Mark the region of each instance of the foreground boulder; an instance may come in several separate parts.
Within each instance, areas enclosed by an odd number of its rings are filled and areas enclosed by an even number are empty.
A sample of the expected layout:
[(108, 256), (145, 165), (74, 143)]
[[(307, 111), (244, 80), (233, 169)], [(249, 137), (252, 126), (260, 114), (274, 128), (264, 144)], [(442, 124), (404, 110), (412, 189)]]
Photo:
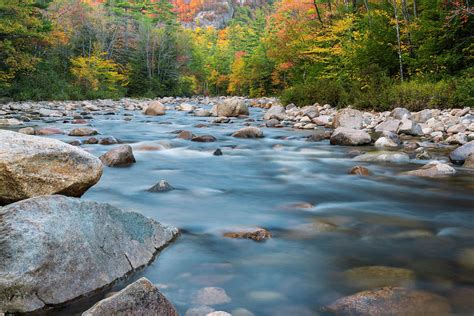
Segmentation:
[(57, 140), (27, 135), (4, 130), (0, 130), (0, 205), (3, 205), (32, 197), (43, 195), (60, 194), (79, 197), (89, 188), (98, 182), (102, 174), (103, 167), (99, 159), (85, 151)]
[(133, 152), (132, 147), (128, 145), (121, 145), (109, 151), (103, 155), (99, 157), (100, 159), (106, 166), (113, 167), (127, 166), (136, 162)]
[(157, 101), (153, 101), (145, 108), (144, 113), (146, 115), (154, 116), (165, 115), (166, 113), (166, 109), (164, 105), (161, 102)]
[(238, 98), (232, 98), (224, 100), (224, 101), (213, 106), (211, 110), (212, 115), (219, 117), (236, 117), (240, 115), (248, 115), (249, 111), (247, 106), (244, 101)]
[(452, 162), (458, 164), (463, 164), (469, 155), (474, 153), (474, 141), (471, 141), (467, 143), (457, 148), (457, 149), (450, 153), (449, 157)]
[(362, 112), (359, 111), (354, 109), (346, 108), (337, 112), (334, 117), (333, 122), (333, 128), (337, 128), (342, 127), (353, 129), (361, 129), (363, 125), (363, 116)]
[(352, 129), (350, 128), (340, 127), (335, 130), (330, 139), (330, 143), (334, 145), (344, 145), (348, 146), (363, 145), (371, 143), (371, 138), (369, 134), (363, 131), (359, 130)]
[(242, 138), (260, 138), (264, 137), (263, 133), (260, 128), (254, 127), (246, 127), (237, 131), (232, 134), (233, 137)]
[(128, 286), (119, 292), (99, 302), (81, 315), (84, 316), (104, 316), (121, 314), (131, 316), (148, 315), (171, 316), (179, 316), (175, 308), (159, 290), (146, 278), (141, 278)]
[(333, 303), (322, 310), (333, 315), (362, 315), (373, 316), (392, 315), (415, 316), (423, 315), (438, 316), (450, 315), (450, 307), (445, 298), (428, 292), (411, 290), (399, 287), (385, 287), (380, 289), (361, 292), (337, 300)]
[(150, 262), (158, 250), (171, 241), (178, 233), (177, 229), (164, 226), (140, 214), (132, 212), (125, 212), (108, 204), (92, 202), (57, 195), (38, 197), (18, 202), (0, 209), (0, 229), (3, 233), (0, 243), (2, 258), (0, 262), (0, 311), (16, 313), (30, 312), (52, 305), (63, 303), (103, 287), (130, 272)]

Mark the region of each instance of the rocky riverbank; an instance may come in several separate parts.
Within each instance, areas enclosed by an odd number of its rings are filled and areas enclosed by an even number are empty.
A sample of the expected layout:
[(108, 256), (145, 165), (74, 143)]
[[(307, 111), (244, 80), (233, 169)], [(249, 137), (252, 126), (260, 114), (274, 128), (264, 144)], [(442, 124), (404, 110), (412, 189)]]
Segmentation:
[[(142, 124), (173, 124), (168, 121), (154, 121), (154, 117), (199, 118), (200, 122), (191, 127), (184, 124), (172, 133), (177, 142), (201, 144), (215, 157), (228, 155), (231, 150), (252, 149), (251, 145), (268, 138), (271, 130), (285, 130), (291, 134), (272, 147), (275, 152), (292, 137), (304, 139), (307, 144), (329, 143), (334, 146), (348, 148), (347, 155), (354, 165), (347, 173), (370, 178), (379, 164), (409, 165), (409, 170), (401, 170), (393, 178), (446, 178), (461, 174), (470, 175), (474, 166), (474, 113), (473, 109), (429, 110), (413, 113), (401, 108), (382, 113), (364, 112), (353, 109), (336, 109), (326, 105), (314, 105), (301, 108), (280, 105), (278, 100), (270, 98), (253, 99), (196, 97), (192, 98), (164, 98), (156, 100), (136, 100), (132, 99), (65, 102), (25, 102), (0, 105), (0, 206), (0, 231), (6, 232), (0, 239), (0, 250), (5, 258), (0, 273), (0, 312), (28, 312), (66, 304), (110, 285), (153, 260), (154, 255), (178, 235), (177, 229), (163, 225), (138, 213), (126, 212), (105, 203), (89, 202), (78, 198), (99, 182), (106, 168), (121, 170), (123, 175), (141, 160), (143, 153), (172, 150), (173, 143), (159, 141), (160, 135), (155, 135), (156, 142), (132, 142), (118, 136), (105, 133), (94, 123), (107, 117), (119, 117), (122, 122), (132, 122), (140, 117)], [(381, 266), (370, 266), (366, 269), (349, 269), (343, 279), (354, 287), (354, 293), (328, 303), (323, 311), (338, 314), (361, 313), (375, 315), (388, 308), (395, 314), (417, 313), (425, 309), (441, 315), (449, 313), (449, 302), (433, 293), (412, 289), (415, 277), (413, 271)], [(169, 301), (145, 278), (91, 307), (84, 315), (100, 315), (124, 309), (141, 313), (161, 311), (167, 315), (175, 315), (176, 311)], [(205, 287), (191, 296), (194, 307), (189, 309), (189, 315), (226, 314), (209, 306), (231, 303), (231, 299), (221, 287)], [(252, 229), (230, 227), (221, 233), (230, 240), (269, 242), (274, 238), (281, 238), (281, 232), (259, 227)], [(336, 222), (321, 221), (302, 225), (282, 233), (290, 239), (308, 239), (317, 235), (343, 231)], [(163, 195), (187, 189), (162, 180), (141, 190), (151, 194)], [(223, 128), (227, 138), (246, 143), (240, 148), (222, 141), (222, 134), (213, 133), (211, 127)], [(465, 249), (461, 262), (464, 270), (472, 271), (470, 248)], [(298, 203), (286, 208), (299, 210), (315, 208), (311, 203)], [(275, 293), (253, 291), (262, 300), (274, 300)], [(102, 146), (109, 149), (99, 155), (90, 154), (90, 146)], [(414, 230), (408, 232), (412, 236), (426, 232)], [(391, 232), (392, 239), (407, 237)], [(147, 133), (130, 129), (128, 133)], [(367, 302), (376, 297), (376, 305)]]

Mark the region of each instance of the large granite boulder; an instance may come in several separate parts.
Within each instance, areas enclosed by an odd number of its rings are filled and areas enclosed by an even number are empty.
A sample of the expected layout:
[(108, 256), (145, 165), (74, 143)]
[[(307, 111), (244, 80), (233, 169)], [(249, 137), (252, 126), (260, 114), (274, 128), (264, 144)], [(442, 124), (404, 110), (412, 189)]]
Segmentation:
[(240, 115), (248, 115), (249, 111), (247, 106), (243, 100), (238, 98), (231, 98), (223, 101), (219, 103), (214, 105), (211, 110), (212, 115), (219, 117), (236, 117)]
[(165, 115), (166, 113), (166, 108), (161, 102), (157, 101), (152, 101), (144, 110), (144, 114), (147, 115), (154, 116)]
[(136, 162), (131, 145), (121, 145), (111, 150), (99, 157), (103, 164), (110, 167), (119, 167), (128, 166)]
[(330, 143), (334, 145), (344, 145), (348, 146), (363, 145), (371, 143), (371, 138), (369, 134), (364, 131), (344, 127), (340, 127), (335, 130), (330, 139)]
[(341, 127), (353, 129), (361, 129), (363, 125), (363, 116), (362, 112), (359, 111), (354, 109), (346, 108), (337, 112), (334, 117), (333, 122), (333, 128), (337, 128)]
[(135, 316), (148, 315), (171, 316), (179, 316), (175, 308), (159, 290), (146, 278), (141, 278), (128, 286), (119, 292), (105, 299), (100, 301), (81, 315), (84, 316), (97, 316), (120, 315)]
[(19, 313), (35, 311), (45, 307), (66, 302), (105, 286), (122, 277), (131, 271), (149, 263), (157, 252), (171, 241), (178, 233), (176, 228), (164, 226), (155, 221), (137, 213), (123, 211), (108, 204), (85, 201), (73, 198), (56, 195), (37, 197), (22, 201), (0, 208), (0, 255), (0, 313)]
[(102, 174), (103, 167), (101, 161), (94, 156), (81, 149), (57, 140), (22, 134), (10, 131), (0, 130), (0, 205), (3, 205), (36, 196), (58, 194), (79, 197), (89, 188), (98, 182)]

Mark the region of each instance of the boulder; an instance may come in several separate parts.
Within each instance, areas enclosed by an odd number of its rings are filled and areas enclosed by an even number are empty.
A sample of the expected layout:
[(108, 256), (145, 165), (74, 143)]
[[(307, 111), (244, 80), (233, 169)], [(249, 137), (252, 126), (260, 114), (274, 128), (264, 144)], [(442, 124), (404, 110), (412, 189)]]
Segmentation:
[(240, 115), (248, 115), (249, 111), (247, 106), (243, 100), (238, 98), (228, 98), (212, 107), (211, 112), (214, 116), (221, 117), (236, 117)]
[(212, 115), (210, 111), (209, 110), (201, 109), (196, 111), (195, 111), (194, 115), (198, 117), (208, 117)]
[(405, 172), (406, 175), (418, 176), (423, 177), (437, 177), (451, 175), (456, 173), (456, 170), (452, 167), (447, 164), (436, 161), (434, 161), (424, 165), (421, 169)]
[(17, 119), (13, 118), (0, 118), (0, 126), (16, 126), (23, 125), (25, 124), (21, 121)]
[(237, 131), (232, 134), (233, 137), (242, 138), (260, 138), (264, 137), (263, 132), (259, 128), (250, 126), (252, 127), (246, 127), (241, 129)]
[(389, 118), (376, 126), (375, 131), (378, 132), (392, 132), (396, 133), (397, 132), (399, 127), (402, 122), (399, 120), (391, 118)]
[(271, 118), (273, 119), (270, 119), (265, 122), (265, 126), (271, 128), (282, 127), (282, 125), (278, 119)]
[(157, 101), (152, 101), (154, 102), (149, 103), (147, 107), (145, 108), (144, 113), (145, 115), (156, 116), (165, 115), (166, 113), (166, 108), (161, 102)]
[(119, 292), (107, 298), (100, 301), (81, 315), (84, 316), (97, 316), (120, 315), (138, 316), (145, 315), (174, 316), (178, 316), (178, 313), (174, 307), (162, 293), (147, 279), (143, 277), (128, 286)]
[(352, 129), (361, 129), (363, 125), (363, 117), (362, 112), (354, 109), (346, 108), (341, 110), (336, 113), (333, 119), (333, 128), (337, 128), (342, 127)]
[(316, 106), (312, 105), (310, 106), (304, 106), (301, 110), (301, 114), (304, 116), (309, 118), (310, 120), (316, 118), (318, 115), (319, 117), (319, 112)]
[(348, 287), (358, 290), (366, 290), (389, 286), (413, 287), (415, 280), (415, 273), (411, 270), (400, 268), (381, 266), (364, 266), (354, 268), (344, 271), (343, 277)]
[(83, 150), (57, 140), (22, 134), (4, 130), (0, 130), (0, 205), (6, 204), (40, 195), (60, 194), (78, 197), (99, 181), (103, 169), (100, 160)]
[(469, 155), (474, 153), (474, 141), (471, 141), (467, 143), (457, 148), (457, 149), (450, 153), (449, 157), (452, 162), (456, 164), (462, 164), (466, 160)]
[(474, 153), (471, 153), (466, 159), (464, 162), (463, 167), (467, 168), (474, 169)]
[(421, 125), (409, 119), (403, 119), (398, 129), (398, 134), (403, 134), (415, 136), (420, 136), (424, 134)]
[(285, 119), (286, 117), (286, 112), (284, 107), (280, 105), (273, 105), (264, 115), (264, 120), (276, 119), (280, 121)]
[(440, 296), (428, 292), (411, 290), (400, 287), (386, 287), (378, 289), (360, 292), (353, 295), (341, 298), (322, 309), (325, 312), (334, 315), (362, 315), (371, 316), (392, 315), (415, 316), (421, 315), (440, 316), (450, 315), (450, 307), (446, 299)]
[(136, 162), (131, 145), (121, 145), (111, 150), (99, 157), (103, 164), (110, 167), (127, 166)]
[[(38, 135), (43, 136), (60, 134), (64, 134), (64, 131), (58, 128), (50, 127), (44, 127), (46, 128), (41, 128), (35, 131), (35, 134)], [(72, 135), (75, 136), (80, 136), (78, 135)]]
[(197, 107), (189, 103), (182, 103), (176, 107), (177, 110), (182, 111), (190, 112), (195, 110), (196, 108)]
[(391, 111), (390, 116), (398, 120), (409, 119), (411, 116), (411, 112), (405, 108), (398, 107), (396, 108)]
[(104, 145), (111, 145), (118, 144), (118, 140), (114, 137), (112, 136), (108, 136), (110, 137), (107, 137), (100, 139), (99, 144)]
[(452, 135), (445, 139), (444, 142), (445, 143), (451, 145), (463, 145), (467, 143), (468, 141), (468, 139), (465, 133), (458, 133), (453, 135)]
[(433, 117), (433, 111), (430, 109), (425, 109), (412, 115), (412, 119), (416, 122), (420, 123), (424, 123), (426, 122)]
[(368, 144), (371, 142), (371, 138), (369, 134), (364, 131), (344, 127), (340, 127), (335, 130), (330, 139), (330, 143), (333, 145), (345, 145), (349, 146), (362, 145)]
[(200, 135), (198, 136), (194, 136), (191, 140), (195, 142), (215, 142), (216, 140), (216, 138), (214, 136), (210, 135)]
[(30, 127), (24, 127), (26, 128), (22, 128), (18, 130), (18, 132), (23, 134), (30, 135), (34, 135), (35, 133), (35, 132), (34, 128)]
[(0, 311), (4, 312), (21, 313), (33, 311), (72, 300), (106, 286), (130, 272), (149, 263), (160, 249), (169, 243), (178, 233), (176, 228), (166, 227), (140, 214), (132, 212), (125, 212), (108, 204), (85, 201), (75, 198), (54, 195), (37, 197), (15, 203), (0, 209), (0, 230), (3, 234), (0, 240), (0, 249), (2, 256), (0, 263)]
[(191, 140), (195, 135), (192, 134), (192, 132), (185, 130), (184, 130), (180, 132), (177, 137), (178, 138), (186, 140)]
[(388, 137), (381, 137), (375, 142), (374, 146), (377, 147), (393, 147), (391, 148), (400, 146), (399, 145), (398, 143)]
[(84, 136), (88, 136), (97, 135), (98, 134), (97, 130), (85, 127), (79, 127), (81, 128), (76, 128), (70, 131), (69, 136), (77, 136), (79, 137)]

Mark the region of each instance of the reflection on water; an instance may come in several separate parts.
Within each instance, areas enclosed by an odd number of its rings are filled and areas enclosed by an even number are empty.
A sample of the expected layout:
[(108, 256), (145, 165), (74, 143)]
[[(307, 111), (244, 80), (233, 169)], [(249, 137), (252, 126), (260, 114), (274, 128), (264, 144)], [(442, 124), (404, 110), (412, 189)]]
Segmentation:
[[(332, 146), (326, 141), (315, 143), (305, 141), (306, 132), (278, 129), (264, 129), (265, 139), (243, 140), (230, 137), (231, 132), (247, 124), (259, 124), (260, 109), (252, 109), (252, 116), (258, 122), (236, 119), (231, 124), (213, 125), (211, 119), (194, 117), (183, 112), (170, 111), (163, 117), (145, 117), (136, 112), (132, 121), (124, 121), (123, 113), (113, 116), (96, 116), (92, 123), (103, 136), (113, 136), (125, 143), (133, 143), (137, 163), (127, 168), (107, 168), (100, 182), (85, 194), (85, 199), (107, 202), (124, 209), (140, 212), (161, 222), (179, 227), (184, 234), (149, 266), (115, 285), (114, 291), (143, 276), (157, 284), (183, 316), (193, 305), (193, 297), (198, 289), (210, 286), (223, 288), (231, 299), (229, 303), (213, 306), (217, 310), (245, 309), (257, 315), (315, 315), (322, 305), (355, 291), (342, 279), (342, 272), (353, 267), (379, 265), (405, 268), (415, 271), (416, 287), (430, 290), (449, 298), (461, 288), (474, 287), (474, 273), (460, 266), (457, 259), (462, 249), (474, 246), (474, 181), (466, 170), (449, 179), (419, 179), (397, 176), (400, 171), (412, 169), (417, 165), (366, 164), (373, 176), (363, 178), (346, 174), (355, 163), (350, 160), (352, 148)], [(265, 242), (223, 238), (221, 234), (237, 227), (264, 227), (272, 232), (273, 238)], [(217, 138), (216, 143), (198, 143), (177, 139), (174, 132), (183, 129), (190, 130), (197, 135), (211, 134)], [(53, 312), (68, 314), (86, 309), (105, 293)], [(144, 191), (162, 179), (168, 181), (176, 190), (164, 193), (152, 193)], [(85, 145), (85, 149), (96, 155), (101, 155), (113, 146)], [(213, 156), (215, 148), (222, 148), (223, 156)], [(149, 144), (162, 149), (157, 151), (144, 150)], [(194, 126), (200, 123), (209, 124), (201, 129)], [(51, 123), (62, 128), (70, 128), (60, 123)], [(311, 204), (302, 208), (297, 205), (302, 202)], [(458, 300), (450, 303), (462, 305)]]

